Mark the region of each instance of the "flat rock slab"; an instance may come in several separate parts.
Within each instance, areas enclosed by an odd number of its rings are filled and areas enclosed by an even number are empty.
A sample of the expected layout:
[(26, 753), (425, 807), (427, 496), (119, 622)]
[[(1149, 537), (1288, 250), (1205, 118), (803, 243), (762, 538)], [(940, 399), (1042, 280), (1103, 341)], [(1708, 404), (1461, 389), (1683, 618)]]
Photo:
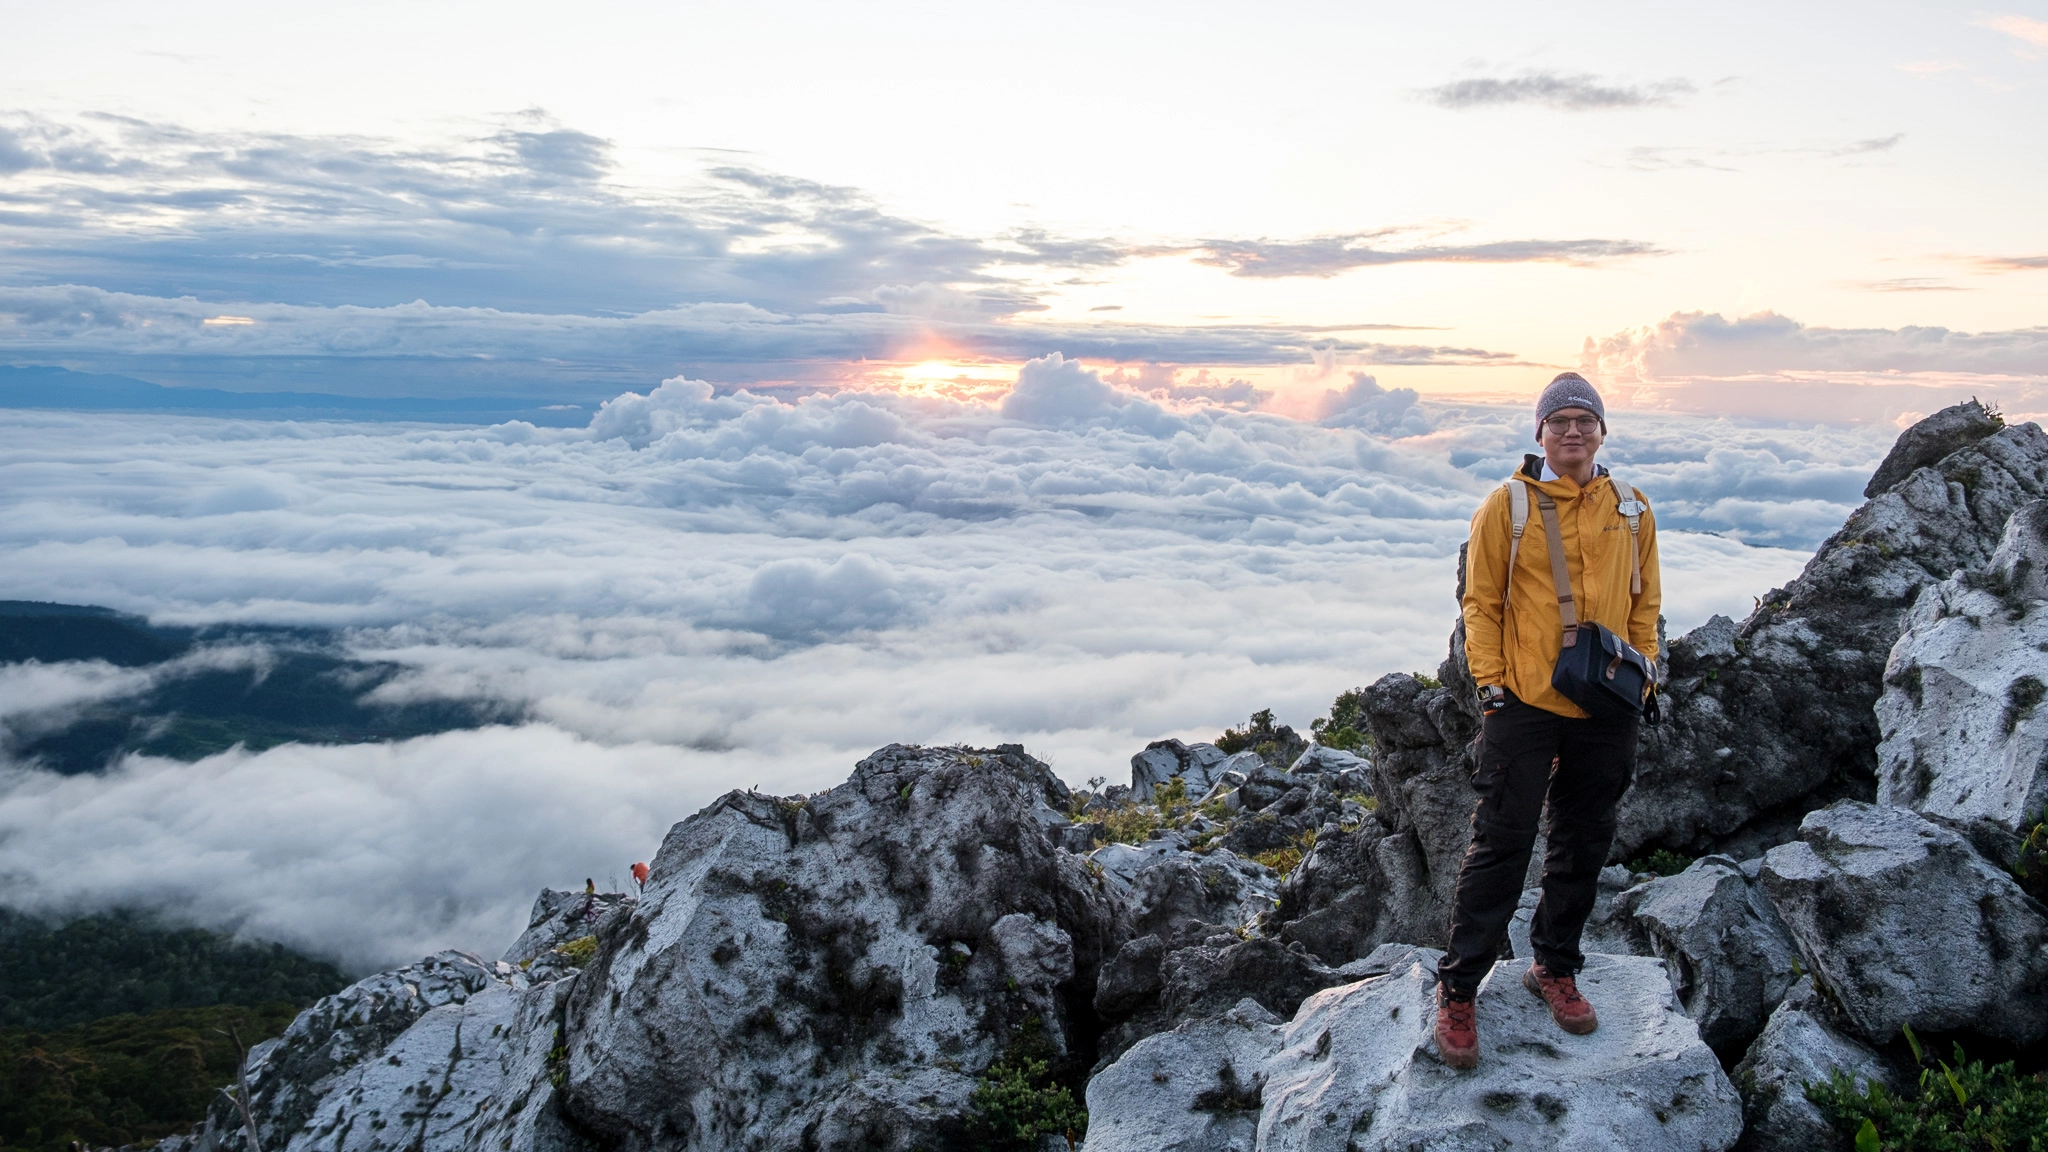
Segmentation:
[(1802, 839), (1773, 848), (1764, 859), (1760, 880), (1819, 983), (1837, 998), (1851, 1030), (1876, 1043), (1887, 1042), (1905, 1024), (1925, 1032), (1971, 1028), (2024, 1045), (2048, 1037), (2048, 917), (2006, 872), (1981, 858), (1964, 838), (1908, 810), (1845, 800), (1807, 815), (1799, 826)]
[(1734, 1088), (1676, 1000), (1660, 960), (1595, 955), (1579, 979), (1604, 1021), (1593, 1036), (1573, 1037), (1556, 1028), (1542, 1003), (1520, 984), (1526, 961), (1498, 963), (1480, 991), (1481, 1065), (1462, 1074), (1443, 1065), (1433, 1046), (1434, 972), (1420, 963), (1391, 975), (1327, 990), (1308, 999), (1289, 1025), (1270, 1025), (1248, 1006), (1144, 1041), (1090, 1083), (1088, 1152), (1150, 1152), (1158, 1149), (1269, 1152), (1455, 1152), (1515, 1148), (1598, 1152), (1667, 1149), (1676, 1152), (1724, 1152), (1742, 1133), (1741, 1103)]

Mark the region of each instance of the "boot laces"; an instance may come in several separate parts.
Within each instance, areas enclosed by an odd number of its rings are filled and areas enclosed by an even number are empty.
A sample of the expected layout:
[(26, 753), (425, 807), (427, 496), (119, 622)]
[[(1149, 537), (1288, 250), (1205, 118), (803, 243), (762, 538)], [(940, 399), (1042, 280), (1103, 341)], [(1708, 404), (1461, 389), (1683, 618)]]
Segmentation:
[(1581, 1002), (1583, 998), (1576, 988), (1575, 976), (1550, 977), (1546, 975), (1540, 979), (1548, 985), (1553, 994), (1567, 1004)]
[(1443, 1002), (1443, 1008), (1452, 1027), (1461, 1029), (1474, 1027), (1476, 1023), (1476, 1000), (1462, 1000), (1446, 998)]

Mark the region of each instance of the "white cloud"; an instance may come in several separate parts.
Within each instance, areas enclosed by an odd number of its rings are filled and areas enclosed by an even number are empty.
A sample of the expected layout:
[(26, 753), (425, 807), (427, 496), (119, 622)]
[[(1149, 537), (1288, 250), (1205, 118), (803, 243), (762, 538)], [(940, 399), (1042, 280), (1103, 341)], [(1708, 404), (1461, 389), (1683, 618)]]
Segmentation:
[[(140, 760), (101, 778), (18, 774), (0, 794), (0, 882), (9, 898), (70, 906), (144, 899), (370, 964), (437, 946), (502, 947), (540, 883), (571, 884), (646, 857), (664, 828), (728, 786), (810, 791), (841, 781), (859, 756), (889, 741), (1022, 742), (1072, 779), (1122, 775), (1130, 753), (1162, 735), (1206, 738), (1261, 705), (1304, 725), (1338, 693), (1390, 671), (1434, 669), (1452, 621), (1455, 556), (1472, 507), (1529, 443), (1520, 410), (1432, 406), (1354, 379), (1327, 426), (1223, 409), (1174, 411), (1051, 356), (1027, 367), (1009, 401), (994, 406), (856, 392), (791, 402), (680, 380), (608, 403), (587, 429), (467, 428), (14, 413), (0, 427), (0, 597), (100, 603), (170, 622), (246, 620), (348, 627), (358, 655), (399, 660), (416, 670), (377, 691), (386, 700), (483, 693), (523, 706), (530, 724), (380, 747), (284, 748), (184, 765)], [(1616, 413), (1614, 445), (1665, 517), (1668, 614), (1679, 631), (1786, 580), (1883, 451), (1880, 433), (1755, 427), (1675, 415)], [(54, 701), (122, 690), (113, 674), (69, 665), (0, 682)]]
[(1810, 326), (1768, 311), (1730, 321), (1718, 314), (1677, 312), (1655, 325), (1622, 332), (1602, 340), (1587, 339), (1581, 365), (1603, 379), (1627, 382), (1693, 377), (1724, 377), (1796, 371), (1987, 373), (2039, 378), (2048, 372), (2048, 327), (1966, 334), (1939, 327), (1909, 327), (1898, 329), (1841, 329)]

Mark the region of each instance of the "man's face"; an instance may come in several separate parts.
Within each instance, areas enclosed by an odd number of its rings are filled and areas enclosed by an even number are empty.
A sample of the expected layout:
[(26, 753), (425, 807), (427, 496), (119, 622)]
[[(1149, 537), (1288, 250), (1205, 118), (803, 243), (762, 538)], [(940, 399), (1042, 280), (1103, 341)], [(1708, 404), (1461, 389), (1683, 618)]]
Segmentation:
[(1571, 470), (1591, 460), (1603, 442), (1599, 418), (1589, 410), (1575, 406), (1554, 411), (1544, 422), (1541, 429), (1540, 444), (1553, 469), (1560, 472)]

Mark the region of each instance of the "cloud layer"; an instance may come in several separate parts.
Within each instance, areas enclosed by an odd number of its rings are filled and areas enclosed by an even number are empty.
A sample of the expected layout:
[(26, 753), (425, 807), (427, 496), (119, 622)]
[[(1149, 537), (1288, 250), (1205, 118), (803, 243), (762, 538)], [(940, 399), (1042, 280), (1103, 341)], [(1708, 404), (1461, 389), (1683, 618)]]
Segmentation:
[(1671, 105), (1696, 91), (1691, 81), (1676, 78), (1642, 84), (1613, 84), (1588, 74), (1565, 74), (1547, 71), (1529, 71), (1513, 77), (1475, 77), (1454, 81), (1425, 91), (1424, 98), (1440, 107), (1460, 111), (1519, 104), (1533, 104), (1571, 112), (1616, 110)]
[[(618, 873), (653, 850), (662, 829), (729, 786), (811, 791), (840, 781), (858, 756), (889, 741), (1021, 741), (1071, 779), (1122, 775), (1130, 753), (1164, 734), (1206, 738), (1261, 705), (1303, 725), (1337, 693), (1389, 671), (1434, 668), (1452, 619), (1455, 556), (1471, 509), (1531, 445), (1520, 409), (1444, 408), (1361, 376), (1323, 399), (1321, 423), (1164, 402), (1050, 356), (1030, 364), (998, 405), (846, 392), (784, 402), (680, 379), (611, 401), (585, 429), (272, 423), (16, 412), (0, 430), (0, 597), (101, 603), (171, 622), (234, 619), (349, 627), (357, 654), (415, 668), (377, 692), (389, 701), (484, 695), (520, 706), (533, 723), (377, 747), (287, 748), (179, 765), (137, 758), (109, 776), (64, 780), (19, 768), (0, 792), (0, 876), (9, 900), (56, 907), (140, 899), (370, 965), (439, 946), (502, 947), (538, 886)], [(1616, 414), (1615, 451), (1661, 509), (1671, 623), (1680, 630), (1783, 582), (1848, 510), (1889, 437), (1887, 432), (1766, 428), (1682, 416)], [(1, 713), (130, 690), (112, 671), (77, 666), (14, 672)]]
[(1190, 259), (1248, 277), (1326, 277), (1351, 268), (1399, 263), (1591, 263), (1656, 253), (1654, 246), (1622, 238), (1456, 240), (1402, 228), (1294, 240), (1127, 240), (1065, 236), (1027, 227), (989, 236), (964, 236), (886, 212), (860, 191), (718, 162), (676, 185), (651, 189), (618, 182), (607, 140), (525, 116), (498, 131), (424, 148), (365, 138), (209, 133), (105, 115), (64, 122), (15, 114), (0, 123), (0, 354), (169, 383), (239, 389), (429, 395), (518, 394), (597, 400), (638, 382), (684, 372), (731, 382), (841, 380), (850, 364), (956, 356), (1018, 362), (1053, 351), (1094, 360), (1215, 365), (1303, 364), (1318, 347), (1356, 364), (1473, 364), (1513, 360), (1504, 351), (1362, 340), (1370, 325), (1339, 331), (1284, 324), (1116, 324), (1038, 319), (1067, 284), (1140, 259)]

